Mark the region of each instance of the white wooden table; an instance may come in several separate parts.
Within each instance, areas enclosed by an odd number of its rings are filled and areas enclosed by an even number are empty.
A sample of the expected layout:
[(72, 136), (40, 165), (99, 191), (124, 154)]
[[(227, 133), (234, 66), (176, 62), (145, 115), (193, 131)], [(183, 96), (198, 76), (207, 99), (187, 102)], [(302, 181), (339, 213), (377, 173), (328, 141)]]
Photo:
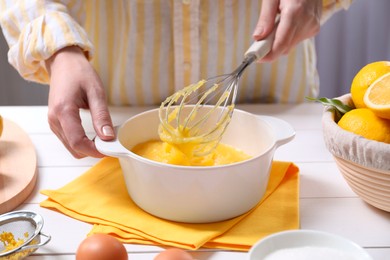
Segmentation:
[[(329, 232), (352, 240), (363, 247), (377, 260), (390, 260), (390, 213), (379, 210), (363, 202), (349, 187), (339, 172), (330, 154), (324, 145), (321, 127), (322, 106), (316, 103), (295, 105), (243, 105), (238, 107), (250, 112), (278, 117), (287, 121), (296, 129), (296, 136), (293, 141), (279, 148), (275, 154), (275, 159), (295, 162), (300, 169), (300, 224), (302, 229), (311, 229)], [(43, 216), (45, 222), (43, 232), (52, 235), (52, 240), (45, 246), (36, 251), (29, 259), (51, 259), (62, 260), (75, 259), (75, 253), (79, 244), (83, 240), (92, 226), (50, 210), (42, 208), (38, 204), (46, 198), (38, 192), (42, 189), (56, 189), (71, 181), (94, 165), (99, 160), (94, 158), (74, 159), (67, 151), (49, 128), (47, 121), (47, 107), (0, 107), (0, 114), (16, 123), (28, 133), (37, 151), (39, 173), (37, 185), (31, 195), (17, 210), (31, 210)], [(199, 260), (208, 259), (233, 260), (246, 259), (248, 253), (209, 250), (205, 249), (190, 253)], [(161, 247), (131, 244), (126, 246), (130, 259), (151, 259), (161, 251)], [(114, 124), (119, 124), (129, 117), (149, 108), (110, 107)], [(83, 122), (89, 134), (94, 135), (89, 114), (82, 111)]]

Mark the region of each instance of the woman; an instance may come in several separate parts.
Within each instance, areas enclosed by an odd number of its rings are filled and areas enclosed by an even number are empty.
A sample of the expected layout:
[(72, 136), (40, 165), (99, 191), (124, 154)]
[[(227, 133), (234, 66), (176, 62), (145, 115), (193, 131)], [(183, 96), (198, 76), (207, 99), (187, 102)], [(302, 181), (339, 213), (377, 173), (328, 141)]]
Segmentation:
[[(316, 96), (319, 88), (313, 37), (319, 30), (321, 24), (334, 12), (350, 5), (353, 0), (219, 0), (215, 1), (187, 0), (152, 0), (84, 1), (70, 0), (56, 1), (0, 0), (0, 23), (10, 48), (8, 56), (10, 62), (25, 79), (50, 84), (49, 99), (49, 123), (53, 131), (61, 140), (74, 157), (81, 158), (86, 156), (101, 157), (94, 144), (85, 134), (79, 115), (79, 108), (90, 109), (96, 133), (104, 140), (115, 138), (107, 105), (157, 105), (168, 96), (185, 86), (204, 78), (230, 72), (240, 63), (246, 50), (253, 40), (261, 40), (275, 30), (275, 38), (270, 53), (263, 59), (246, 70), (241, 80), (238, 102), (302, 102), (305, 96)], [(280, 14), (280, 23), (274, 27), (276, 14)]]

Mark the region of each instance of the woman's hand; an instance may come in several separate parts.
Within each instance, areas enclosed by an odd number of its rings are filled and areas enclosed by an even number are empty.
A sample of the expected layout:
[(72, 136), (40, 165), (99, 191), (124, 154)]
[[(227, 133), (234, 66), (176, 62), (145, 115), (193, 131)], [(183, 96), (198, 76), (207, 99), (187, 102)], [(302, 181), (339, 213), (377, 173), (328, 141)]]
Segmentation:
[(320, 29), (320, 22), (322, 7), (322, 0), (263, 0), (262, 3), (259, 19), (253, 34), (253, 38), (258, 41), (267, 37), (271, 33), (274, 28), (276, 15), (280, 13), (280, 21), (276, 28), (275, 38), (271, 50), (260, 62), (274, 60), (280, 56), (286, 54), (298, 43), (317, 34)]
[(99, 157), (104, 156), (97, 151), (94, 142), (87, 137), (81, 123), (79, 109), (90, 109), (94, 128), (98, 136), (104, 140), (110, 140), (114, 138), (114, 133), (111, 118), (108, 110), (105, 93), (101, 80), (85, 56), (82, 50), (76, 46), (71, 46), (60, 50), (45, 62), (50, 74), (50, 86), (48, 108), (48, 118), (49, 124), (52, 130), (75, 158), (82, 158), (86, 156)]

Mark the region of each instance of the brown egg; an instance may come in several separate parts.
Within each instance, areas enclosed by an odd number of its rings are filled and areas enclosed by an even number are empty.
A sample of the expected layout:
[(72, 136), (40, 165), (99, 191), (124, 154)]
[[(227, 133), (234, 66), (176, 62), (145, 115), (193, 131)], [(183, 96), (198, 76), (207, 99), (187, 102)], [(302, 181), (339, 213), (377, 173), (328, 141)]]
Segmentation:
[(158, 254), (154, 259), (155, 260), (194, 260), (191, 255), (187, 252), (183, 250), (175, 248), (169, 248), (171, 249), (167, 249)]
[(120, 241), (113, 237), (109, 235), (103, 234), (93, 234), (82, 241), (77, 250), (76, 255), (76, 260), (127, 260), (128, 256), (127, 252), (124, 246)]

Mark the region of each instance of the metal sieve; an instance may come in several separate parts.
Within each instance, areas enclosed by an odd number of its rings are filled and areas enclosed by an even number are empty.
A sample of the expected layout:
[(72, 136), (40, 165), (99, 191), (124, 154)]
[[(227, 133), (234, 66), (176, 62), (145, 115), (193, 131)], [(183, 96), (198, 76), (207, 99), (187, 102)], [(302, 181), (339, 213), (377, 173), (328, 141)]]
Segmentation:
[[(2, 238), (0, 244), (0, 260), (15, 260), (22, 259), (33, 253), (40, 247), (46, 244), (50, 241), (51, 237), (52, 236), (43, 234), (41, 231), (44, 222), (42, 217), (34, 212), (24, 211), (15, 211), (0, 215), (0, 238)], [(12, 234), (13, 242), (16, 242), (16, 245), (12, 245), (12, 249), (8, 247), (10, 241), (3, 241), (6, 236)], [(41, 239), (42, 236), (46, 238), (42, 242)]]

